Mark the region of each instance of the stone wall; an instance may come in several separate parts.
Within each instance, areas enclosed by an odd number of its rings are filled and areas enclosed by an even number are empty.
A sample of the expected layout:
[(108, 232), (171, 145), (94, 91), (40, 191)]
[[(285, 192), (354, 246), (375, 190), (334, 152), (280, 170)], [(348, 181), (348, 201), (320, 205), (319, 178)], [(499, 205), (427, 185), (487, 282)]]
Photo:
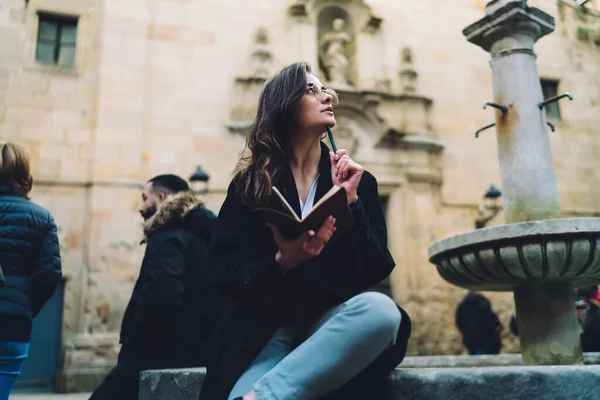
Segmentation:
[[(142, 256), (137, 205), (143, 181), (154, 175), (169, 172), (188, 177), (198, 163), (211, 174), (208, 206), (218, 212), (245, 138), (227, 127), (236, 99), (236, 78), (251, 74), (250, 58), (258, 28), (266, 29), (271, 73), (293, 61), (306, 60), (317, 66), (315, 15), (310, 13), (327, 3), (309, 0), (304, 16), (291, 15), (288, 2), (267, 0), (242, 1), (92, 0), (30, 0), (27, 9), (21, 0), (8, 0), (0, 10), (0, 139), (22, 142), (32, 153), (36, 183), (34, 199), (54, 212), (60, 229), (67, 286), (64, 323), (65, 362), (62, 386), (66, 391), (93, 386), (94, 379), (86, 381), (81, 374), (101, 376), (116, 358), (118, 329)], [(488, 54), (465, 40), (461, 29), (482, 17), (485, 1), (472, 0), (400, 2), (373, 0), (338, 3), (360, 5), (355, 13), (372, 23), (358, 34), (358, 91), (389, 86), (376, 107), (367, 106), (373, 98), (363, 96), (366, 106), (356, 111), (340, 108), (340, 119), (348, 118), (349, 126), (358, 142), (354, 156), (379, 178), (381, 190), (388, 198), (389, 243), (397, 265), (391, 279), (393, 297), (411, 313), (414, 329), (408, 352), (412, 355), (464, 353), (454, 322), (454, 311), (466, 291), (444, 283), (426, 257), (429, 244), (444, 237), (473, 229), (482, 195), (491, 183), (500, 184), (494, 128), (474, 139), (474, 131), (494, 120), (493, 112), (480, 107), (493, 96)], [(557, 18), (557, 31), (536, 44), (540, 76), (560, 80), (559, 92), (570, 91), (575, 97), (574, 102), (561, 102), (562, 121), (555, 121), (557, 132), (550, 135), (564, 216), (600, 215), (598, 126), (600, 121), (600, 57), (595, 42), (577, 37), (579, 21), (572, 10), (549, 1), (529, 1)], [(417, 139), (434, 141), (441, 154), (424, 145), (380, 146), (381, 122), (397, 130), (404, 110), (396, 95), (400, 90), (401, 50), (411, 48), (414, 68), (418, 73), (418, 94), (431, 100), (430, 129), (419, 133)], [(37, 65), (34, 60), (38, 10), (80, 16), (75, 70), (64, 70)], [(514, 306), (511, 293), (488, 293), (505, 328), (503, 352), (518, 352), (518, 342), (507, 329)], [(376, 29), (369, 14), (384, 19)], [(490, 224), (504, 223), (501, 213)], [(74, 376), (87, 383), (77, 385)]]

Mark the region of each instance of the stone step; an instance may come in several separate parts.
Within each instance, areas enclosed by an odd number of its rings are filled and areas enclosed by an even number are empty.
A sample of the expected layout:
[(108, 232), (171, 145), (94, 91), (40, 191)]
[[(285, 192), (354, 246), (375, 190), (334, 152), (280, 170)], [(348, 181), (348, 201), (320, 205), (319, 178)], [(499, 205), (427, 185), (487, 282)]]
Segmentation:
[[(600, 365), (583, 365), (581, 366), (519, 366), (463, 368), (398, 368), (391, 373), (389, 378), (393, 394), (390, 398), (373, 400), (483, 400), (600, 400)], [(205, 368), (178, 370), (156, 370), (142, 371), (140, 379), (140, 393), (139, 400), (194, 400), (198, 398), (205, 373)]]

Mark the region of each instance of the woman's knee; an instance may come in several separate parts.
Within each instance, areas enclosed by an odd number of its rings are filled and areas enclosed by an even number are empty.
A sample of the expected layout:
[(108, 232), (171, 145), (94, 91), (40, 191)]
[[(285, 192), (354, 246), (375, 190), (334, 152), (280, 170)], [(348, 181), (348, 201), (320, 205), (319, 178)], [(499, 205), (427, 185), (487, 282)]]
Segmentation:
[(374, 334), (383, 339), (388, 339), (393, 342), (395, 341), (401, 321), (401, 314), (397, 306), (391, 298), (378, 292), (365, 292), (351, 298), (352, 306), (361, 311), (364, 319), (360, 322), (373, 331)]

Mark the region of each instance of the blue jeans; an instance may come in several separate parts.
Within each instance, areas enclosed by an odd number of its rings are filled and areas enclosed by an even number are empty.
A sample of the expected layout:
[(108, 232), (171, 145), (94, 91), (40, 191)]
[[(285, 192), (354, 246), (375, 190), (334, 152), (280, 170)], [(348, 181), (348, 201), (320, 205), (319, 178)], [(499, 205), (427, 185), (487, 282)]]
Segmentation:
[(357, 375), (367, 367), (385, 350), (394, 345), (401, 320), (401, 314), (393, 301), (382, 293), (368, 292), (358, 295), (331, 309), (309, 327), (291, 324), (279, 328), (274, 335), (247, 369), (237, 381), (229, 396), (230, 400), (254, 390), (259, 400), (275, 400), (312, 399), (321, 397), (337, 389)]
[(29, 342), (0, 342), (0, 400), (7, 400), (14, 384), (28, 355), (29, 349)]

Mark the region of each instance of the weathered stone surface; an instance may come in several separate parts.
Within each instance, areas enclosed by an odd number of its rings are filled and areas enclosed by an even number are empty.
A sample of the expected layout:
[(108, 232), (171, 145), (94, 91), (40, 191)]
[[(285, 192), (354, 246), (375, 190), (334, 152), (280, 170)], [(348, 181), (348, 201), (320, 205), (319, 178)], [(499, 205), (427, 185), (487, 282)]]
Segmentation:
[(175, 370), (155, 370), (143, 371), (140, 375), (140, 385), (139, 400), (170, 400), (197, 399), (199, 395), (201, 386), (206, 372), (206, 368), (196, 368), (198, 369)]
[(466, 355), (450, 356), (446, 355), (434, 356), (412, 356), (406, 357), (399, 366), (401, 368), (447, 368), (468, 367), (513, 366), (522, 365), (522, 359), (521, 354), (503, 354), (501, 355), (486, 355), (472, 356)]
[(448, 399), (497, 400), (509, 399), (514, 400), (569, 400), (573, 399), (584, 400), (592, 400), (598, 398), (597, 390), (600, 383), (600, 367), (596, 366), (555, 366), (551, 367), (500, 367), (476, 368), (395, 370), (390, 377), (394, 394), (388, 400), (402, 400), (406, 399), (417, 400), (444, 400)]
[[(405, 358), (399, 366), (401, 368), (435, 368), (488, 367), (511, 366), (518, 366), (523, 365), (521, 354), (501, 354), (499, 355), (481, 355), (475, 356), (463, 355), (453, 356), (449, 355), (429, 356), (410, 356)], [(600, 353), (584, 353), (584, 363), (587, 365), (593, 365), (600, 364)]]
[[(497, 400), (509, 399), (514, 400), (594, 400), (598, 398), (597, 390), (600, 383), (600, 366), (569, 366), (535, 367), (512, 366), (508, 367), (403, 369), (399, 368), (392, 372), (389, 379), (391, 396), (380, 400), (446, 400), (450, 399)], [(159, 370), (142, 372), (139, 400), (185, 400), (197, 398), (205, 371), (201, 368), (190, 370)]]

